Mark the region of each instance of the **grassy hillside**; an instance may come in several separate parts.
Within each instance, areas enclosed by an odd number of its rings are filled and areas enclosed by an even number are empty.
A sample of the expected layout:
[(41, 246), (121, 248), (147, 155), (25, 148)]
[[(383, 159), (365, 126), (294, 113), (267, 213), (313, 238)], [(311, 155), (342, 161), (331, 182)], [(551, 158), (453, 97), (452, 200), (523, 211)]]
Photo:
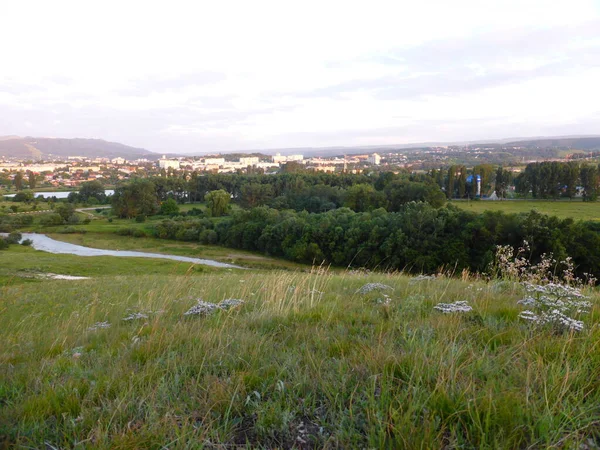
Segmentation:
[[(449, 279), (421, 280), (400, 275), (277, 271), (179, 271), (177, 263), (165, 261), (172, 266), (145, 276), (143, 267), (135, 270), (107, 264), (100, 275), (81, 265), (81, 258), (43, 254), (13, 246), (0, 254), (0, 266), (16, 273), (35, 263), (40, 271), (91, 275), (93, 279), (81, 281), (38, 281), (16, 277), (9, 286), (0, 287), (0, 437), (0, 446), (126, 448), (230, 448), (235, 445), (269, 448), (578, 448), (580, 444), (600, 443), (600, 348), (600, 309), (594, 292), (592, 313), (585, 318), (587, 329), (577, 334), (535, 330), (519, 319), (521, 288), (510, 283)], [(206, 316), (184, 316), (199, 298), (215, 304), (230, 297), (246, 301), (241, 306)], [(439, 302), (468, 301), (474, 311), (446, 315), (432, 308)], [(386, 283), (392, 290), (361, 295), (356, 290), (370, 282)], [(132, 312), (147, 316), (124, 322)], [(110, 328), (93, 328), (104, 321)]]

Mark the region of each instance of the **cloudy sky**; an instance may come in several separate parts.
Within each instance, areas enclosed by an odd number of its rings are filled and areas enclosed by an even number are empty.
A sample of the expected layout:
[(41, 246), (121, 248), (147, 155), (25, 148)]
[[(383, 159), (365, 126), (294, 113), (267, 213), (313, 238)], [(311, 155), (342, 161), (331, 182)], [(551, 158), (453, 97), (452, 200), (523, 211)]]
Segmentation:
[(104, 138), (155, 151), (200, 153), (244, 149), (368, 145), (548, 135), (600, 134), (600, 0), (549, 1), (545, 0), (361, 1), (343, 0), (141, 1), (129, 0), (61, 1), (0, 0), (0, 135)]

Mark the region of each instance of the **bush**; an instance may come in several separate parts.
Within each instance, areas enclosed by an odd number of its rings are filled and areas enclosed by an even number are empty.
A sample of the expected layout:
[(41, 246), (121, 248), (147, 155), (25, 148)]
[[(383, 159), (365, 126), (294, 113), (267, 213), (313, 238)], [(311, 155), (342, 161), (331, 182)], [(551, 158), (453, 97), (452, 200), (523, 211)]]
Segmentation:
[(9, 246), (8, 242), (4, 238), (0, 238), (0, 250), (3, 250), (8, 248)]
[(79, 230), (73, 227), (69, 226), (68, 227), (64, 227), (64, 228), (57, 231), (58, 233), (65, 234), (83, 233), (86, 231), (82, 230)]
[(62, 225), (63, 223), (63, 219), (60, 214), (53, 213), (51, 214), (43, 215), (40, 219), (40, 225), (43, 226), (51, 226)]
[(6, 223), (0, 223), (0, 232), (3, 233), (9, 233), (13, 231), (13, 227), (10, 224)]
[(10, 244), (17, 244), (21, 241), (22, 237), (22, 234), (18, 232), (14, 231), (9, 234), (9, 235), (6, 239), (7, 243)]
[(31, 246), (33, 243), (34, 242), (30, 239), (26, 239), (21, 242), (21, 245), (26, 246)]
[(145, 231), (141, 229), (134, 229), (132, 236), (138, 238), (147, 237), (147, 235)]
[(108, 222), (111, 223), (113, 222), (113, 218), (108, 218)]
[(135, 219), (137, 223), (142, 223), (146, 221), (146, 216), (143, 214), (138, 214)]
[(88, 224), (92, 221), (91, 220), (89, 217), (85, 217), (87, 218), (83, 219), (82, 223), (87, 225)]
[(114, 232), (118, 235), (123, 236), (134, 236), (136, 229), (132, 227), (123, 227), (125, 228), (120, 228)]
[(216, 244), (218, 240), (218, 236), (216, 232), (213, 230), (205, 230), (200, 234), (199, 241), (203, 244)]
[(68, 217), (67, 223), (71, 224), (72, 225), (78, 224), (80, 221), (80, 219), (78, 215), (74, 214)]

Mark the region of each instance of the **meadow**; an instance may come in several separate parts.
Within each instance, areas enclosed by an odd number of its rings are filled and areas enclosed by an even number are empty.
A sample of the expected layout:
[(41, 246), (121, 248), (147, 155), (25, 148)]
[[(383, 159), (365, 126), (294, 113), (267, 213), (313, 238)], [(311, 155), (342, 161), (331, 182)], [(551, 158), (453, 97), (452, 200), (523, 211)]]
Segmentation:
[(514, 200), (492, 201), (488, 200), (474, 201), (453, 200), (451, 204), (468, 211), (479, 213), (486, 211), (501, 211), (505, 213), (526, 213), (534, 210), (540, 213), (561, 218), (572, 218), (576, 220), (583, 220), (600, 221), (600, 203), (596, 202), (584, 202), (580, 200), (560, 200), (556, 201), (548, 200)]
[[(418, 278), (396, 273), (331, 272), (324, 268), (313, 268), (312, 272), (200, 269), (181, 263), (108, 258), (89, 258), (46, 254), (15, 245), (0, 253), (3, 276), (11, 279), (0, 291), (0, 447), (49, 448), (432, 448), (592, 448), (600, 442), (600, 348), (599, 310), (597, 292), (587, 291), (594, 305), (582, 333), (533, 329), (519, 317), (522, 287), (507, 281), (486, 282), (478, 279)], [(244, 300), (240, 306), (208, 315), (184, 315), (200, 298), (213, 304), (231, 298)], [(92, 276), (83, 281), (51, 281), (19, 276), (37, 271)], [(438, 302), (468, 301), (474, 311), (446, 315), (433, 308)], [(365, 283), (383, 283), (393, 289), (362, 294), (357, 292)]]

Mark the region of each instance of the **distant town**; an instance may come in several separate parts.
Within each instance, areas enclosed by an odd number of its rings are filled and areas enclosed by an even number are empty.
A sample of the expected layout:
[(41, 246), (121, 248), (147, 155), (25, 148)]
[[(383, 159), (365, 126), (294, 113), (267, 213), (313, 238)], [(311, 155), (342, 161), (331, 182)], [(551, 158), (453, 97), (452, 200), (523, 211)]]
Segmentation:
[(400, 149), (380, 148), (375, 151), (358, 154), (340, 154), (333, 156), (306, 156), (302, 154), (281, 154), (247, 153), (213, 154), (201, 156), (169, 156), (150, 153), (144, 157), (133, 159), (118, 156), (114, 157), (64, 156), (48, 154), (34, 159), (30, 157), (11, 157), (10, 151), (0, 155), (0, 188), (10, 190), (15, 184), (15, 177), (24, 178), (29, 188), (75, 188), (83, 182), (99, 180), (106, 185), (113, 185), (134, 177), (165, 176), (184, 173), (234, 173), (267, 174), (298, 170), (331, 173), (355, 173), (388, 171), (397, 173), (401, 171), (419, 172), (459, 165), (470, 167), (482, 164), (502, 165), (511, 172), (520, 173), (528, 163), (541, 161), (598, 160), (600, 155), (595, 141), (591, 147), (584, 138), (574, 140), (550, 142), (527, 141), (516, 143), (496, 144), (455, 145)]

